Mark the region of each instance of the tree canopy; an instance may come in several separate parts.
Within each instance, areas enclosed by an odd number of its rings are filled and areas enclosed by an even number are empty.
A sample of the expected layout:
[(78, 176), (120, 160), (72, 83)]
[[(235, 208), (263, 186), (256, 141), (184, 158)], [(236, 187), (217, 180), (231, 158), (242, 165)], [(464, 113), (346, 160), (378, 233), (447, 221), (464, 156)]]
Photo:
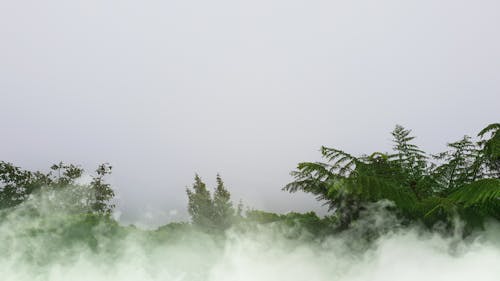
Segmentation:
[(410, 131), (398, 125), (392, 132), (394, 146), (392, 153), (375, 152), (371, 154), (357, 157), (336, 148), (321, 147), (321, 153), (326, 162), (305, 162), (299, 163), (296, 170), (291, 173), (295, 180), (285, 186), (284, 190), (291, 192), (301, 191), (313, 194), (320, 200), (324, 201), (339, 219), (341, 228), (347, 228), (352, 221), (358, 218), (360, 212), (367, 203), (388, 200), (393, 202), (395, 206), (394, 211), (408, 221), (421, 221), (431, 226), (438, 222), (443, 222), (450, 225), (457, 216), (466, 222), (468, 227), (482, 226), (483, 221), (489, 217), (500, 219), (500, 148), (500, 124), (491, 124), (479, 132), (477, 141), (473, 141), (471, 137), (465, 135), (461, 140), (448, 144), (448, 151), (432, 155), (424, 152), (413, 142), (415, 138)]
[(114, 206), (111, 202), (115, 194), (111, 186), (105, 182), (106, 175), (110, 174), (112, 167), (107, 163), (99, 165), (89, 183), (83, 183), (78, 181), (83, 175), (85, 171), (80, 167), (73, 164), (66, 164), (62, 162), (55, 164), (50, 167), (50, 172), (44, 173), (39, 171), (33, 172), (25, 170), (4, 161), (0, 161), (0, 209), (15, 207), (26, 200), (31, 196), (41, 193), (54, 195), (58, 196), (44, 196), (45, 200), (58, 201), (56, 205), (67, 210), (73, 210), (76, 212), (83, 212), (107, 215), (111, 214)]
[[(307, 230), (318, 234), (347, 229), (370, 204), (383, 201), (392, 203), (386, 207), (406, 224), (420, 222), (430, 227), (441, 224), (451, 229), (457, 217), (465, 222), (466, 229), (481, 228), (486, 220), (491, 218), (500, 220), (500, 123), (489, 125), (480, 131), (475, 138), (467, 136), (447, 144), (447, 150), (434, 154), (426, 153), (415, 144), (415, 138), (410, 130), (398, 125), (392, 131), (393, 144), (391, 152), (374, 152), (364, 155), (356, 156), (337, 148), (321, 147), (322, 162), (300, 162), (296, 170), (292, 171), (293, 180), (282, 189), (291, 192), (303, 191), (314, 195), (328, 206), (332, 214), (320, 219), (313, 213), (300, 214), (294, 213), (283, 215), (255, 210), (248, 211), (244, 215), (241, 200), (235, 211), (231, 196), (220, 175), (216, 175), (216, 187), (211, 191), (197, 174), (192, 187), (186, 189), (188, 200), (188, 212), (191, 217), (191, 224), (179, 224), (184, 228), (188, 225), (209, 233), (222, 233), (238, 222), (272, 223), (279, 222), (292, 225), (299, 221)], [(49, 172), (29, 171), (0, 160), (0, 209), (4, 215), (8, 210), (14, 210), (24, 202), (43, 201), (51, 204), (52, 211), (63, 210), (71, 215), (88, 215), (112, 220), (114, 190), (105, 180), (113, 168), (107, 163), (99, 165), (93, 175), (88, 175), (80, 166), (60, 162), (51, 166)], [(36, 203), (29, 206), (36, 212)]]

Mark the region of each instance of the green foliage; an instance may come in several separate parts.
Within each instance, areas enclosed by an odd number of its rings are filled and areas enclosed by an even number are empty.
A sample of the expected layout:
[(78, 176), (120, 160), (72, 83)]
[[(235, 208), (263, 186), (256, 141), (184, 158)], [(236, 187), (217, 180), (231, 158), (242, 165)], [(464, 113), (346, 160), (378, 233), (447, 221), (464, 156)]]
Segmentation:
[(457, 215), (470, 226), (481, 226), (485, 218), (490, 217), (498, 218), (500, 213), (498, 206), (500, 198), (499, 171), (499, 152), (500, 124), (491, 124), (480, 132), (481, 141), (474, 142), (467, 136), (456, 142), (448, 144), (449, 149), (432, 157), (437, 163), (431, 162), (429, 156), (412, 143), (415, 138), (409, 134), (412, 132), (398, 125), (392, 133), (394, 154), (376, 152), (368, 156), (356, 157), (337, 149), (322, 147), (321, 152), (326, 162), (307, 162), (299, 163), (297, 169), (290, 174), (296, 179), (283, 188), (290, 192), (301, 191), (314, 194), (318, 199), (324, 201), (339, 219), (340, 229), (346, 229), (352, 221), (356, 220), (367, 203), (388, 200), (394, 203), (396, 213), (409, 221), (417, 220), (432, 226), (439, 221), (451, 225)]
[(285, 214), (279, 214), (257, 210), (250, 210), (246, 212), (246, 218), (242, 221), (245, 223), (269, 224), (273, 224), (279, 227), (284, 227), (288, 230), (288, 238), (296, 238), (303, 235), (317, 237), (319, 238), (324, 237), (335, 232), (335, 228), (337, 225), (337, 221), (335, 217), (329, 216), (322, 218), (320, 218), (313, 212), (302, 213), (292, 212)]
[[(500, 123), (494, 123), (484, 128), (478, 135), (482, 140), (478, 143), (481, 148), (482, 159), (489, 170), (489, 176), (491, 177), (500, 178)], [(487, 137), (489, 133), (490, 137), (488, 139)]]
[(53, 198), (54, 203), (52, 207), (67, 210), (71, 210), (77, 213), (91, 213), (105, 215), (109, 215), (114, 207), (114, 205), (110, 203), (114, 196), (114, 192), (110, 185), (104, 181), (106, 175), (111, 174), (111, 166), (107, 164), (101, 164), (96, 171), (96, 175), (89, 184), (77, 183), (84, 173), (84, 169), (72, 164), (66, 164), (62, 162), (52, 165), (50, 173), (35, 172), (27, 171), (8, 163), (2, 161), (0, 164), (0, 208), (12, 208), (24, 202), (32, 195), (36, 193), (51, 194), (44, 198)]
[(195, 225), (205, 229), (209, 229), (213, 228), (213, 204), (210, 192), (206, 189), (206, 184), (202, 182), (201, 178), (197, 175), (195, 175), (195, 182), (192, 187), (192, 190), (186, 189), (187, 194), (188, 198), (188, 211), (191, 216), (192, 222)]
[(267, 223), (272, 223), (278, 221), (282, 220), (281, 219), (280, 215), (275, 213), (258, 210), (250, 210), (246, 212), (246, 218), (250, 221), (251, 221), (264, 224)]
[(395, 159), (394, 160), (394, 164), (399, 167), (406, 176), (408, 181), (413, 182), (419, 181), (426, 172), (427, 163), (426, 161), (427, 157), (423, 151), (415, 144), (411, 143), (415, 138), (414, 136), (410, 136), (411, 130), (407, 130), (403, 127), (397, 124), (392, 133), (394, 145), (392, 149), (396, 152), (388, 157)]
[(90, 187), (92, 193), (90, 198), (92, 199), (90, 203), (90, 207), (92, 212), (106, 215), (110, 215), (115, 205), (109, 202), (114, 198), (115, 194), (110, 184), (106, 183), (104, 180), (105, 176), (111, 173), (112, 168), (109, 164), (105, 163), (98, 166), (96, 170), (97, 175), (93, 177)]
[(219, 174), (217, 174), (217, 186), (213, 195), (213, 219), (218, 229), (228, 229), (232, 224), (234, 219), (235, 213), (232, 203), (230, 199), (230, 195), (229, 191), (225, 188), (224, 184)]
[[(313, 194), (327, 205), (334, 214), (321, 219), (313, 212), (302, 214), (292, 212), (284, 215), (254, 210), (244, 213), (241, 201), (235, 210), (228, 190), (219, 174), (216, 178), (217, 184), (212, 193), (197, 174), (192, 188), (187, 188), (188, 208), (192, 223), (172, 223), (158, 229), (150, 235), (150, 239), (180, 239), (183, 234), (196, 229), (211, 234), (219, 234), (229, 228), (237, 222), (241, 225), (272, 224), (298, 230), (290, 233), (290, 238), (307, 233), (320, 236), (346, 229), (366, 213), (375, 202), (392, 201), (386, 208), (407, 223), (418, 221), (430, 227), (440, 224), (451, 230), (457, 217), (466, 222), (466, 231), (482, 226), (485, 220), (491, 218), (500, 220), (500, 124), (496, 123), (488, 126), (479, 132), (477, 142), (467, 135), (455, 142), (449, 143), (446, 151), (433, 155), (425, 154), (414, 142), (415, 138), (410, 131), (398, 125), (392, 132), (394, 146), (392, 153), (373, 152), (369, 155), (355, 156), (336, 148), (320, 147), (324, 162), (301, 162), (292, 174), (295, 180), (283, 188), (291, 193), (301, 191)], [(94, 249), (100, 249), (90, 231), (97, 228), (105, 228), (105, 233), (124, 230), (110, 216), (114, 207), (112, 203), (115, 194), (110, 184), (106, 183), (106, 176), (111, 173), (112, 167), (108, 164), (100, 164), (88, 183), (82, 183), (86, 171), (77, 165), (60, 163), (51, 166), (48, 173), (27, 171), (6, 162), (0, 161), (0, 217), (3, 219), (12, 215), (38, 219), (37, 224), (47, 224), (43, 231), (57, 231), (60, 241), (82, 241)], [(23, 235), (50, 236), (50, 234), (38, 231), (36, 225), (23, 231)], [(61, 214), (61, 218), (47, 212)], [(51, 219), (44, 222), (44, 216)]]
[(188, 198), (188, 211), (191, 217), (192, 223), (196, 226), (208, 232), (216, 232), (228, 229), (232, 224), (235, 218), (235, 211), (232, 204), (229, 191), (225, 187), (220, 175), (217, 175), (217, 186), (213, 195), (213, 198), (205, 184), (198, 175), (195, 175), (195, 180), (192, 189), (187, 188), (186, 190)]
[(49, 176), (40, 172), (32, 172), (22, 169), (4, 161), (0, 161), (0, 209), (12, 207), (18, 205), (28, 198), (28, 196), (45, 185), (51, 183), (51, 180)]
[(461, 188), (450, 194), (449, 198), (456, 204), (462, 204), (466, 207), (478, 206), (479, 207), (498, 207), (500, 196), (500, 179), (482, 179), (479, 180), (461, 187)]
[(449, 150), (434, 156), (434, 158), (444, 163), (434, 168), (433, 172), (436, 183), (436, 191), (446, 192), (449, 193), (459, 186), (473, 182), (475, 180), (484, 176), (480, 163), (480, 149), (472, 142), (470, 137), (464, 136), (461, 140), (448, 144)]

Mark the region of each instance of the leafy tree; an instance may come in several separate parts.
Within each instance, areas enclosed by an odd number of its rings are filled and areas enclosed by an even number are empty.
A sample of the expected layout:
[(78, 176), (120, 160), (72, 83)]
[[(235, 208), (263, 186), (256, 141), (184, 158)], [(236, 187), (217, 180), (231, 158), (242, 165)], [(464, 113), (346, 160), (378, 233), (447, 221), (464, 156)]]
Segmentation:
[(106, 183), (104, 180), (105, 176), (111, 173), (112, 168), (109, 164), (105, 163), (98, 166), (96, 170), (97, 175), (93, 177), (91, 184), (90, 182), (91, 195), (89, 198), (91, 199), (90, 203), (90, 207), (93, 213), (109, 215), (112, 211), (115, 205), (109, 202), (114, 198), (115, 194), (110, 184)]
[(95, 176), (90, 184), (81, 184), (76, 181), (84, 175), (84, 171), (81, 167), (71, 164), (66, 164), (62, 162), (52, 165), (50, 173), (34, 172), (24, 170), (11, 164), (2, 161), (0, 164), (0, 208), (8, 208), (13, 207), (23, 202), (36, 192), (46, 195), (43, 199), (53, 201), (55, 207), (62, 209), (68, 212), (85, 213), (90, 213), (102, 215), (109, 215), (113, 209), (114, 205), (110, 203), (114, 196), (114, 192), (109, 184), (105, 183), (104, 177), (111, 172), (111, 167), (107, 164), (101, 164), (96, 171), (97, 175)]
[(40, 172), (31, 172), (20, 168), (4, 161), (0, 161), (0, 208), (7, 208), (15, 206), (21, 203), (28, 198), (29, 195), (38, 190), (44, 185), (48, 184), (52, 181), (49, 176)]
[[(316, 195), (318, 199), (325, 201), (337, 217), (340, 229), (346, 229), (352, 221), (357, 219), (365, 204), (385, 199), (394, 202), (396, 213), (411, 221), (420, 220), (431, 226), (440, 220), (451, 226), (454, 216), (460, 216), (471, 227), (481, 226), (486, 217), (499, 217), (500, 180), (498, 171), (500, 155), (498, 148), (500, 124), (491, 124), (479, 133), (482, 140), (475, 143), (467, 136), (461, 140), (447, 145), (450, 149), (434, 157), (439, 163), (431, 163), (428, 156), (415, 145), (411, 143), (414, 138), (409, 131), (398, 125), (392, 133), (394, 139), (393, 155), (376, 152), (368, 156), (356, 157), (338, 149), (322, 147), (321, 152), (327, 162), (307, 162), (299, 163), (297, 169), (291, 173), (295, 180), (283, 188), (290, 192), (303, 191)], [(485, 138), (488, 133), (491, 138)]]
[(58, 174), (51, 178), (51, 182), (52, 186), (57, 187), (63, 187), (74, 184), (74, 181), (82, 176), (84, 172), (82, 168), (77, 166), (73, 164), (66, 164), (62, 162), (52, 165), (51, 168), (52, 172), (48, 175), (53, 175), (53, 172), (56, 172)]

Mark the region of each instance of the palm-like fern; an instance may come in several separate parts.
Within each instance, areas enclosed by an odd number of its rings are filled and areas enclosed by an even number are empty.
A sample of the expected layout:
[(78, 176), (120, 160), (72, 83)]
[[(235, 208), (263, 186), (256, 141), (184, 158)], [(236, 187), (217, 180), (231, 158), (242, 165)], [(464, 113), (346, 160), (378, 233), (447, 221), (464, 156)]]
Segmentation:
[[(495, 123), (489, 125), (479, 132), (478, 136), (482, 139), (478, 144), (482, 149), (482, 154), (484, 163), (487, 167), (489, 171), (489, 177), (500, 178), (500, 123)], [(489, 133), (490, 137), (488, 139), (487, 137)]]
[(481, 179), (470, 184), (463, 186), (448, 196), (452, 202), (465, 208), (474, 208), (480, 210), (484, 213), (494, 217), (500, 218), (500, 179)]
[(448, 144), (451, 149), (434, 157), (439, 163), (430, 163), (430, 158), (413, 143), (414, 137), (410, 136), (410, 131), (398, 125), (392, 133), (395, 145), (393, 154), (375, 153), (369, 156), (356, 157), (338, 149), (322, 147), (321, 152), (326, 162), (304, 162), (299, 164), (296, 170), (291, 173), (295, 180), (283, 188), (290, 192), (302, 191), (314, 194), (320, 200), (324, 200), (329, 207), (340, 218), (341, 226), (345, 227), (358, 216), (359, 212), (367, 202), (374, 202), (385, 199), (394, 202), (395, 210), (401, 215), (412, 220), (421, 220), (432, 226), (437, 221), (450, 222), (454, 216), (458, 215), (470, 225), (481, 225), (484, 218), (489, 217), (500, 219), (500, 180), (498, 176), (500, 157), (499, 141), (500, 137), (500, 124), (492, 124), (480, 132), (479, 136), (485, 138), (489, 133), (491, 137), (475, 143), (467, 136), (460, 141)]
[(472, 142), (470, 137), (465, 136), (459, 141), (448, 144), (450, 150), (434, 155), (434, 159), (444, 162), (433, 170), (433, 175), (436, 182), (436, 191), (451, 192), (456, 188), (474, 181), (478, 178), (483, 178), (483, 170), (481, 166), (481, 159), (480, 150), (476, 144)]

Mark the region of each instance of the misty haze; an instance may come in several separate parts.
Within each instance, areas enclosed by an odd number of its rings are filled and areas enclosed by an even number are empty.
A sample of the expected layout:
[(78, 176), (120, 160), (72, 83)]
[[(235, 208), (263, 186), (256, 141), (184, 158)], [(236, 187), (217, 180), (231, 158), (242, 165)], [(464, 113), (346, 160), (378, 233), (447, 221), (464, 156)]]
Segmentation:
[(500, 1), (295, 1), (274, 0), (262, 1), (120, 1), (0, 0), (0, 279), (9, 281), (56, 280), (174, 280), (193, 281), (288, 280), (347, 281), (382, 280), (464, 280), (499, 281), (500, 271), (500, 16)]

